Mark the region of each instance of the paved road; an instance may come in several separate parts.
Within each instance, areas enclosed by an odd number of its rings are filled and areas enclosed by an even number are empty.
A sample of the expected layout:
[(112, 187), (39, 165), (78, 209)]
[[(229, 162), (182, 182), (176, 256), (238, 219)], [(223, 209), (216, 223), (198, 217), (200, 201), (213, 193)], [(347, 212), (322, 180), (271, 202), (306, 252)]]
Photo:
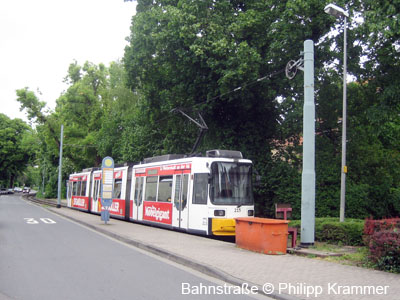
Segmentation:
[(105, 299), (262, 299), (268, 299), (259, 295), (255, 296), (234, 295), (239, 292), (249, 293), (247, 286), (242, 290), (211, 279), (179, 266), (144, 253), (134, 248), (99, 234), (32, 204), (26, 202), (17, 195), (1, 196), (0, 197), (0, 299)]

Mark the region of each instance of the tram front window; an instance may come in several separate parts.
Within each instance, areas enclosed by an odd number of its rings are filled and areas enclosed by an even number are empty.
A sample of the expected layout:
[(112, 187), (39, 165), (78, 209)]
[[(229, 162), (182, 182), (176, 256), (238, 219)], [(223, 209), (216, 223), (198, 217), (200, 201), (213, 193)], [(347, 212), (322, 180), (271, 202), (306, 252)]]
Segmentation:
[(213, 204), (218, 205), (253, 205), (254, 202), (253, 197), (251, 175), (252, 169), (250, 164), (231, 163), (221, 162), (214, 162), (211, 166), (210, 198)]

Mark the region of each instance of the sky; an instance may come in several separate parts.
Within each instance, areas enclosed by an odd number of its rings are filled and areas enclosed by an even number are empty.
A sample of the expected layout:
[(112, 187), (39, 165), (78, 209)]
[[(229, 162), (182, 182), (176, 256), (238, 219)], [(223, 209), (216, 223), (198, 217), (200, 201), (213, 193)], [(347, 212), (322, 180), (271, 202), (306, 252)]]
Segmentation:
[(26, 114), (18, 110), (20, 106), (16, 99), (16, 90), (27, 87), (37, 95), (41, 101), (45, 101), (49, 109), (54, 109), (56, 100), (67, 87), (63, 82), (68, 70), (69, 65), (76, 60), (80, 66), (89, 61), (96, 64), (103, 63), (108, 66), (110, 62), (123, 58), (125, 46), (129, 43), (125, 40), (130, 34), (131, 19), (135, 12), (136, 3), (119, 0), (71, 0), (65, 1), (43, 0), (19, 0), (17, 1), (1, 1), (0, 6), (0, 113), (5, 114), (12, 119), (19, 118), (27, 121)]

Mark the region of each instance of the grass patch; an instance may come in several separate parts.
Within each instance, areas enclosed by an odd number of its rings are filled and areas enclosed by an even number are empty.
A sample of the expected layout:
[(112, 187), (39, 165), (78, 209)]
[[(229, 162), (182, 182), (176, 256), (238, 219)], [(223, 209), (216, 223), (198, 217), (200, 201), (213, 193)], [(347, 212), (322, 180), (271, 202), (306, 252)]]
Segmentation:
[(339, 253), (344, 251), (343, 248), (344, 247), (340, 245), (336, 245), (323, 242), (315, 242), (313, 246), (309, 247), (312, 249), (318, 250), (319, 251), (328, 252)]
[(337, 256), (327, 257), (326, 260), (343, 264), (348, 265), (361, 267), (374, 268), (375, 266), (374, 264), (370, 262), (368, 258), (369, 252), (367, 247), (359, 247), (356, 252), (352, 253), (347, 253), (341, 256)]
[(368, 247), (362, 246), (353, 247), (336, 245), (323, 242), (316, 242), (311, 248), (322, 252), (339, 253), (344, 254), (341, 256), (330, 256), (322, 258), (318, 256), (318, 259), (342, 264), (347, 265), (370, 268), (375, 268), (375, 265), (368, 260), (369, 252)]

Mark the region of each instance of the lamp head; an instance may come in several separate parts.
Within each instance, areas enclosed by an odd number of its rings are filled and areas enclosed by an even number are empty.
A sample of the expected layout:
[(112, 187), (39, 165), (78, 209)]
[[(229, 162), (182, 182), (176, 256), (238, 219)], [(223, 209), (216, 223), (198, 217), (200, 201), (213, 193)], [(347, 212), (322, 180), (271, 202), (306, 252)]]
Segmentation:
[(337, 18), (342, 16), (347, 17), (349, 17), (349, 13), (342, 8), (334, 4), (328, 4), (324, 9), (325, 13), (326, 13), (333, 16), (337, 17)]

